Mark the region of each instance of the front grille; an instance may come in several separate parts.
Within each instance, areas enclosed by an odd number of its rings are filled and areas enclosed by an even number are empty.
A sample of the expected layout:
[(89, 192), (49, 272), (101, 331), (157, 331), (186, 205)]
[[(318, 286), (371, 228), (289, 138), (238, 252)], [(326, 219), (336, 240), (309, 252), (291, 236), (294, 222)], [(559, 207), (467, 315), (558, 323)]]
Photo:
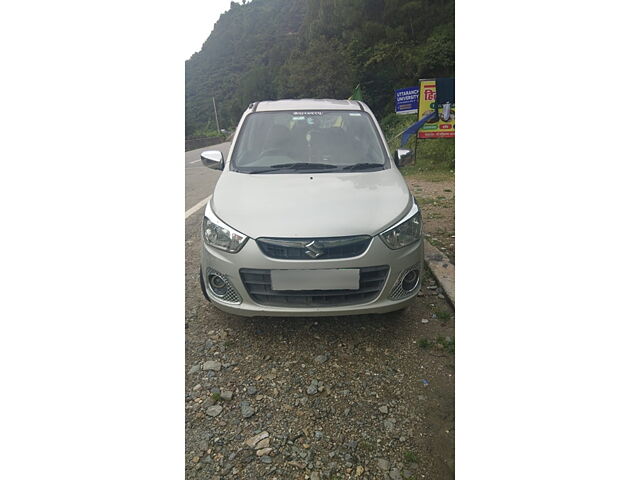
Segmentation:
[(274, 291), (271, 287), (271, 271), (260, 269), (240, 269), (240, 273), (244, 286), (251, 297), (256, 303), (267, 306), (290, 307), (324, 307), (353, 305), (366, 303), (376, 298), (384, 286), (389, 270), (389, 266), (377, 266), (360, 268), (359, 290), (312, 290), (290, 291)]
[(324, 238), (289, 239), (273, 238), (260, 238), (256, 240), (257, 243), (262, 252), (268, 257), (278, 259), (302, 260), (317, 259), (335, 259), (355, 257), (364, 253), (371, 241), (371, 237), (367, 235), (359, 236)]

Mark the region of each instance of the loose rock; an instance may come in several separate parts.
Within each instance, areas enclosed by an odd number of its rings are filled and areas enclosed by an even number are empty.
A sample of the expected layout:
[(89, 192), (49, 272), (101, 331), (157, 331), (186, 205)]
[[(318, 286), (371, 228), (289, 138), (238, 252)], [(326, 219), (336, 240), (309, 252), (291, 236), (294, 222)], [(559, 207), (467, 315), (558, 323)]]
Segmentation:
[(205, 362), (203, 366), (203, 370), (207, 371), (210, 370), (216, 371), (220, 371), (222, 364), (218, 361), (212, 360), (210, 360)]
[(212, 417), (216, 417), (222, 412), (223, 408), (223, 407), (219, 405), (215, 405), (211, 407), (210, 407), (206, 410), (206, 414)]
[(256, 450), (257, 449), (263, 449), (269, 447), (270, 439), (271, 438), (265, 438), (261, 440), (255, 445)]
[(381, 458), (379, 458), (378, 461), (378, 466), (380, 470), (384, 471), (388, 471), (390, 468), (390, 464), (388, 460)]
[(244, 419), (245, 418), (249, 418), (255, 414), (255, 408), (251, 407), (249, 403), (245, 401), (244, 401), (240, 403), (241, 413)]
[(319, 355), (314, 358), (314, 362), (320, 364), (326, 362), (328, 357), (326, 355), (322, 354), (323, 355)]
[(247, 439), (246, 439), (244, 443), (251, 448), (256, 448), (257, 444), (264, 439), (268, 438), (270, 434), (266, 431), (264, 431), (254, 436)]
[(402, 480), (402, 476), (399, 470), (394, 468), (395, 469), (390, 470), (389, 475), (389, 476), (391, 479), (392, 480)]

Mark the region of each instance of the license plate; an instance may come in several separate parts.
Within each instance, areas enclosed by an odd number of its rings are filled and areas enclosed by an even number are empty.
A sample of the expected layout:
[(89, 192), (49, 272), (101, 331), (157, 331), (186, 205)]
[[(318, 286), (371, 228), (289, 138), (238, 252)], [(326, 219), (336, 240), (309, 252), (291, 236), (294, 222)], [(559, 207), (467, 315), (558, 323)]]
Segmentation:
[(359, 290), (359, 269), (318, 269), (314, 270), (271, 270), (271, 286), (272, 290)]

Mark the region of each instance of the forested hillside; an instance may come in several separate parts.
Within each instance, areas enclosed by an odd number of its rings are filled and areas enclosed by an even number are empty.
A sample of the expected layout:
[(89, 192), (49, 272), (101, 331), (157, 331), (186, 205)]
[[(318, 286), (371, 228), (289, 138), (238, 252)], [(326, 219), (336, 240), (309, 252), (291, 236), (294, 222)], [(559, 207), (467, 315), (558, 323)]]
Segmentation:
[(186, 136), (203, 131), (213, 120), (212, 96), (215, 95), (221, 128), (234, 127), (246, 107), (251, 101), (284, 98), (348, 98), (357, 84), (361, 85), (364, 100), (381, 119), (393, 111), (394, 89), (417, 84), (419, 78), (454, 76), (454, 0), (254, 0), (243, 5), (232, 2), (229, 10), (221, 16), (203, 47), (186, 62)]

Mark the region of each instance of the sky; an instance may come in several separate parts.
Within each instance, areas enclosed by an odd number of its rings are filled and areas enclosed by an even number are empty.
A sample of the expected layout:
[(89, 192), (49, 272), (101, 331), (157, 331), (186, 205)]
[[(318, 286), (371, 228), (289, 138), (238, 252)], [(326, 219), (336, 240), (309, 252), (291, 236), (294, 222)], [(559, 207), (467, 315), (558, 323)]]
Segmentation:
[[(181, 31), (179, 36), (183, 45), (182, 49), (185, 60), (189, 59), (193, 53), (199, 51), (213, 29), (215, 23), (219, 18), (220, 15), (229, 9), (231, 0), (191, 0), (184, 3), (185, 8), (188, 8), (188, 26)], [(242, 3), (238, 0), (237, 3)]]

